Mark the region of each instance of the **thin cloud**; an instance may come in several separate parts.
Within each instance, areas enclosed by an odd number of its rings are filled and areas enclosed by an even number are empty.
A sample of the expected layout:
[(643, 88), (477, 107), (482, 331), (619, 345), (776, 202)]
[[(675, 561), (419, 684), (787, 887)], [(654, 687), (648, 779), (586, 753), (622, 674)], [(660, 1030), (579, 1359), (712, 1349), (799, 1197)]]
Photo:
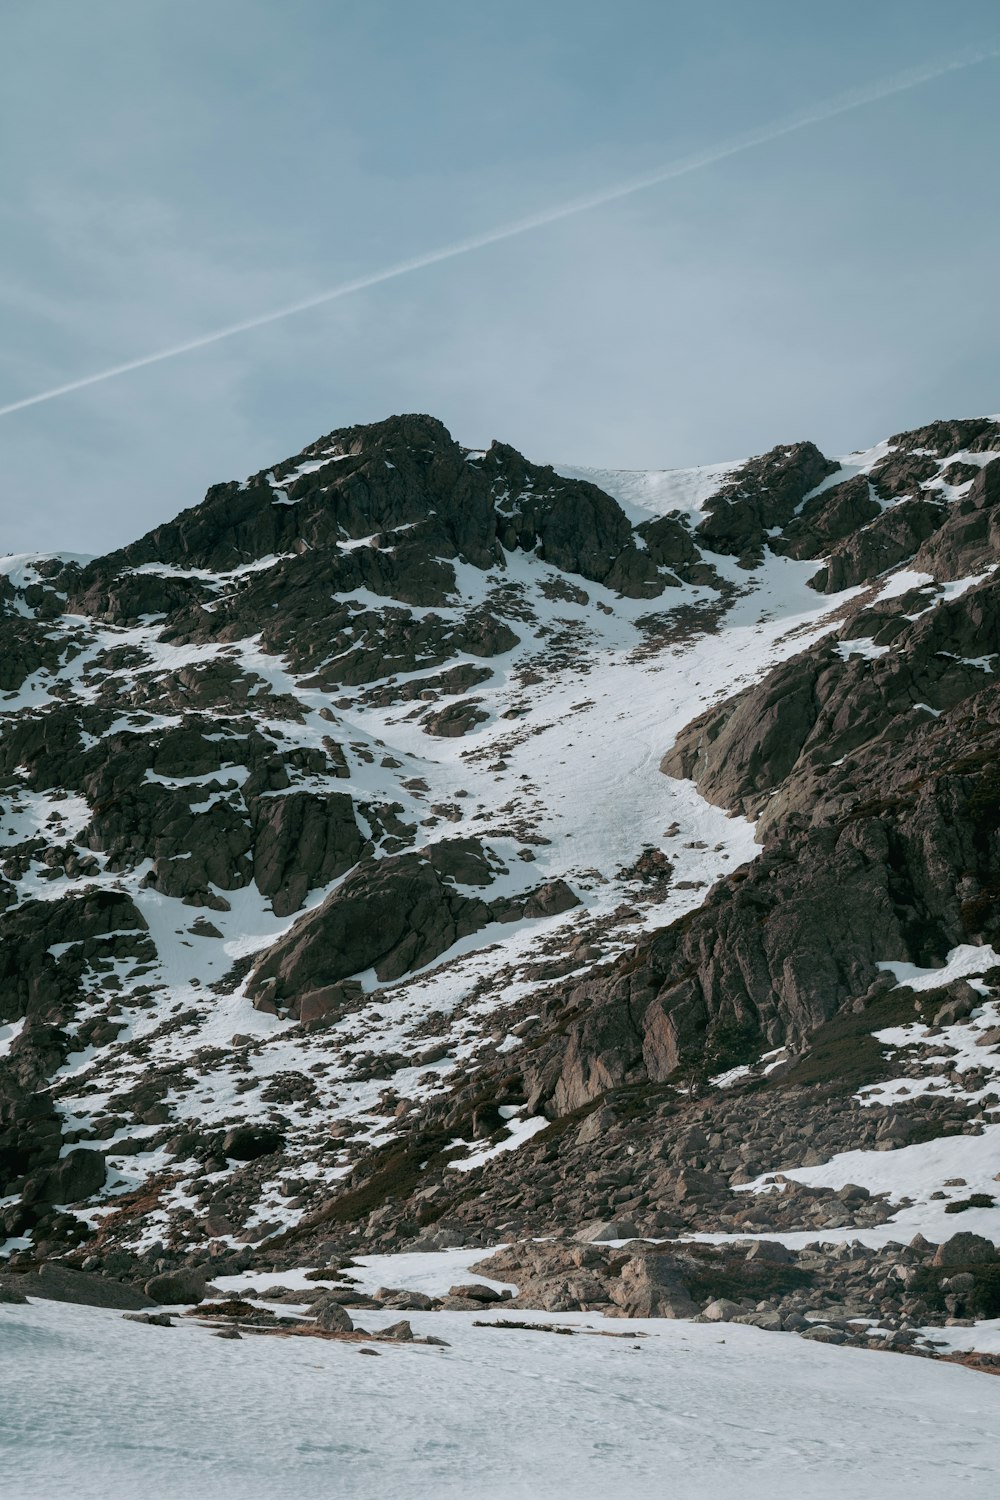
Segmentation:
[(76, 392), (128, 373), (190, 353), (390, 281), (585, 213), (708, 167), (742, 153), (961, 70), (1000, 57), (1000, 44), (993, 42), (942, 61), (934, 62), (834, 97), (694, 155), (679, 159), (653, 172), (461, 240), (345, 282), (281, 308), (248, 318), (179, 344), (122, 363), (1, 406), (0, 417)]

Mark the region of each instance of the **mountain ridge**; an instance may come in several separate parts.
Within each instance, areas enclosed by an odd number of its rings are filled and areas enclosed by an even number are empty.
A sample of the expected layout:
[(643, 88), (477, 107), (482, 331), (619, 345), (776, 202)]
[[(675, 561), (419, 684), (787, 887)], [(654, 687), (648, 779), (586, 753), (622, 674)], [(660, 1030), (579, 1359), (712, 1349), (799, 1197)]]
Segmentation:
[[(463, 450), (434, 418), (408, 416), (334, 432), (101, 559), (16, 559), (0, 576), (0, 838), (0, 1044), (0, 1218), (11, 1262), (54, 1256), (136, 1278), (183, 1260), (216, 1268), (295, 1263), (337, 1234), (352, 1248), (560, 1232), (618, 1211), (642, 1234), (730, 1233), (743, 1212), (738, 1180), (824, 1145), (828, 1155), (909, 1137), (897, 1105), (857, 1091), (880, 1086), (872, 1033), (937, 1013), (893, 981), (893, 964), (948, 973), (958, 951), (979, 949), (981, 968), (943, 982), (938, 1007), (989, 1015), (1000, 884), (995, 765), (1000, 424), (988, 417), (933, 423), (837, 461), (801, 441), (740, 464), (619, 480), (623, 503), (581, 474), (532, 464), (506, 445)], [(991, 1053), (983, 1051), (984, 1082), (912, 1100), (920, 1129), (989, 1130)], [(787, 1203), (757, 1191), (755, 1209), (787, 1229)], [(731, 1166), (733, 1119), (745, 1141), (773, 1141)], [(858, 1199), (858, 1225), (892, 1216)]]

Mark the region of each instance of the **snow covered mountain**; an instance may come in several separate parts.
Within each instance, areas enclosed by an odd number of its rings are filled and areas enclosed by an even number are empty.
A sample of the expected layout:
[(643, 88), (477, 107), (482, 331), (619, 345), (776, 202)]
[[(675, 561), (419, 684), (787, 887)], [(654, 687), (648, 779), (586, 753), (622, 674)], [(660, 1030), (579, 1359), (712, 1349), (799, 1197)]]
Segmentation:
[[(652, 474), (539, 468), (505, 445), (465, 451), (429, 416), (336, 431), (269, 471), (211, 489), (202, 503), (110, 556), (0, 558), (0, 1250), (13, 1273), (52, 1260), (140, 1283), (186, 1266), (224, 1275), (334, 1262), (343, 1252), (515, 1244), (500, 1269), (530, 1306), (686, 1316), (728, 1297), (729, 1314), (797, 1328), (807, 1307), (874, 1308), (894, 1333), (916, 1320), (1000, 1312), (992, 1180), (999, 1170), (1000, 706), (993, 673), (1000, 650), (1000, 421), (942, 421), (839, 459), (799, 442), (736, 465)], [(596, 1241), (661, 1241), (656, 1257), (578, 1246), (581, 1228)], [(748, 1235), (783, 1240), (796, 1256), (748, 1254)], [(937, 1264), (933, 1260), (958, 1227), (972, 1236)]]

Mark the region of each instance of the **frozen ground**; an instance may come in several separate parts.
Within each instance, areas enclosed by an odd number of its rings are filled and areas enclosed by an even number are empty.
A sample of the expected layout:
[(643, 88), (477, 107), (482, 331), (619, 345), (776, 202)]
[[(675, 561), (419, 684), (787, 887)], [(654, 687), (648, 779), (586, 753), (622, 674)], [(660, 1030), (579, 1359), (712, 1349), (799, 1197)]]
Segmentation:
[[(916, 1500), (994, 1494), (1000, 1479), (1000, 1380), (929, 1360), (824, 1347), (743, 1327), (648, 1321), (603, 1325), (582, 1315), (538, 1315), (583, 1330), (575, 1337), (473, 1326), (473, 1314), (413, 1314), (414, 1330), (447, 1338), (450, 1348), (382, 1344), (377, 1364), (347, 1342), (250, 1336), (226, 1342), (189, 1323), (168, 1330), (125, 1322), (118, 1313), (53, 1303), (0, 1307), (0, 1492), (24, 1500), (202, 1500), (607, 1500), (705, 1500), (709, 1498)], [(370, 1327), (399, 1315), (365, 1312)]]

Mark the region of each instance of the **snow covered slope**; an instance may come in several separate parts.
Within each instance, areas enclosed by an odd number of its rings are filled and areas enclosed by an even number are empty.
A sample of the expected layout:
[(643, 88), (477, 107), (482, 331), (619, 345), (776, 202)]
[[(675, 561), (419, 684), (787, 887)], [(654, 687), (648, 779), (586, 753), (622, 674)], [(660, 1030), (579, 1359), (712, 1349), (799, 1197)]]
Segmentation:
[(1000, 1382), (917, 1359), (888, 1362), (880, 1356), (773, 1338), (758, 1330), (632, 1320), (616, 1339), (600, 1336), (579, 1317), (553, 1315), (577, 1336), (472, 1326), (467, 1314), (442, 1312), (413, 1320), (447, 1339), (450, 1348), (370, 1344), (383, 1357), (358, 1360), (358, 1344), (267, 1337), (223, 1343), (195, 1327), (137, 1327), (98, 1309), (44, 1303), (0, 1310), (0, 1361), (5, 1387), (0, 1483), (27, 1500), (73, 1494), (80, 1500), (128, 1500), (141, 1490), (172, 1500), (207, 1491), (218, 1500), (293, 1500), (305, 1493), (345, 1500), (448, 1500), (471, 1496), (492, 1500), (600, 1500), (611, 1488), (636, 1500), (659, 1500), (666, 1483), (677, 1500), (698, 1500), (707, 1494), (833, 1500), (845, 1493), (894, 1500), (988, 1494), (996, 1480)]
[[(921, 1175), (929, 1218), (901, 1202), (918, 1183), (880, 1176), (884, 1142), (919, 1152), (895, 1117), (912, 1104), (914, 1131), (977, 1133), (975, 1191), (985, 1191), (995, 1104), (991, 967), (996, 851), (988, 786), (997, 637), (992, 520), (1000, 429), (990, 418), (936, 424), (837, 461), (800, 442), (743, 463), (655, 474), (539, 468), (502, 444), (471, 454), (428, 417), (335, 432), (264, 473), (211, 489), (204, 502), (108, 558), (9, 558), (0, 571), (0, 1168), (0, 1233), (13, 1260), (60, 1255), (136, 1278), (193, 1257), (223, 1273), (314, 1256), (323, 1243), (485, 1242), (615, 1217), (650, 1237), (772, 1235), (803, 1245), (825, 1232), (941, 1228), (937, 1181)], [(945, 1034), (960, 1082), (932, 1087), (934, 1061), (906, 1055), (924, 1084), (899, 1083), (883, 1058)], [(925, 1014), (896, 982), (908, 963), (939, 975)], [(948, 808), (927, 802), (911, 835), (908, 799), (948, 784)], [(985, 961), (959, 975), (940, 968), (964, 944)], [(841, 1210), (827, 1199), (850, 1182), (871, 1194)], [(990, 1237), (992, 1208), (969, 1206), (969, 1226)], [(976, 972), (982, 991), (937, 994)]]

